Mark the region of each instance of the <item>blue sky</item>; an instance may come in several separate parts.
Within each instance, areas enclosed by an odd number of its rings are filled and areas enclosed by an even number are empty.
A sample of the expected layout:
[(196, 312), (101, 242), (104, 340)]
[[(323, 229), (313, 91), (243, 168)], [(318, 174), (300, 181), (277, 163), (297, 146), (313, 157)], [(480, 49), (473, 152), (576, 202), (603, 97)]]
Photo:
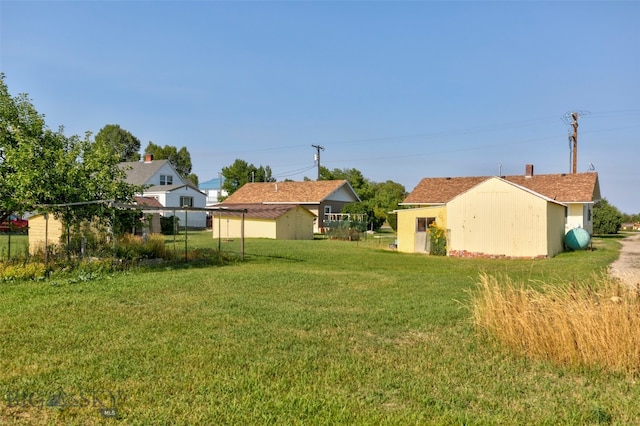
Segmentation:
[(256, 165), (270, 165), (277, 180), (315, 178), (313, 145), (322, 145), (321, 163), (328, 168), (356, 168), (374, 182), (393, 180), (412, 190), (422, 177), (522, 174), (529, 162), (538, 174), (570, 172), (569, 127), (562, 119), (566, 112), (581, 111), (578, 144), (578, 171), (585, 172), (592, 163), (599, 174), (602, 195), (625, 213), (640, 213), (640, 2), (591, 2), (281, 1), (46, 1), (1, 1), (0, 6), (0, 69), (12, 94), (27, 93), (52, 130), (64, 125), (66, 134), (97, 133), (105, 124), (118, 124), (139, 138), (144, 148), (150, 140), (159, 145), (186, 146), (192, 155), (194, 173), (203, 181), (217, 177), (221, 169), (239, 158)]

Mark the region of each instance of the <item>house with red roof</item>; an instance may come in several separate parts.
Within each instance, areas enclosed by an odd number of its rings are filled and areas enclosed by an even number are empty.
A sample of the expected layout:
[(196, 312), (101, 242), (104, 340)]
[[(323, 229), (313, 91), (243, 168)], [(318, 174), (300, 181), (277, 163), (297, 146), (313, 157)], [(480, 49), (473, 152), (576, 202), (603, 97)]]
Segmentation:
[[(564, 233), (575, 227), (582, 227), (591, 234), (593, 230), (593, 206), (601, 197), (597, 173), (553, 174), (534, 175), (534, 165), (526, 165), (524, 175), (493, 177), (488, 176), (423, 178), (401, 204), (407, 208), (398, 211), (398, 250), (408, 252), (429, 252), (428, 229), (430, 225), (445, 229), (448, 234), (448, 254), (453, 255), (480, 255), (526, 257), (553, 256), (561, 250)], [(563, 210), (560, 216), (558, 205)]]
[(313, 227), (313, 232), (322, 232), (326, 221), (340, 219), (342, 209), (346, 204), (361, 201), (347, 180), (325, 180), (323, 181), (310, 181), (294, 182), (290, 181), (278, 182), (265, 182), (247, 183), (227, 198), (220, 206), (235, 207), (242, 206), (248, 210), (260, 209), (265, 205), (275, 206), (280, 205), (291, 205), (303, 207), (315, 217)]

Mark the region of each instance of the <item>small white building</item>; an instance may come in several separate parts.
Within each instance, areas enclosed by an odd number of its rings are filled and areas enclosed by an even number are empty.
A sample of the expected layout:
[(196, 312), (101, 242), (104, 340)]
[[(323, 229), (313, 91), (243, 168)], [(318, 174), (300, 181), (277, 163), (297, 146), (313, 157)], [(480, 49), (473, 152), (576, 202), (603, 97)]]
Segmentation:
[(206, 205), (211, 206), (216, 205), (220, 203), (220, 198), (228, 196), (228, 192), (222, 188), (222, 184), (224, 181), (224, 177), (221, 176), (220, 178), (216, 178), (203, 182), (199, 184), (199, 190), (206, 194)]

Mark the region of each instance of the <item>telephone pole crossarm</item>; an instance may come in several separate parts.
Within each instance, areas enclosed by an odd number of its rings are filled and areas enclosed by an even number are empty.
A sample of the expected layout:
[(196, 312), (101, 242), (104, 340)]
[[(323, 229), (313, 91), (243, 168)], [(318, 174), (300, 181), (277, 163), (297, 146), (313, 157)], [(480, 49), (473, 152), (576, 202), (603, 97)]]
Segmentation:
[(563, 119), (565, 123), (570, 125), (573, 131), (573, 132), (569, 134), (570, 150), (572, 154), (572, 168), (571, 172), (576, 175), (577, 171), (577, 152), (578, 130), (578, 118), (590, 114), (588, 111), (575, 111), (570, 113), (568, 112), (564, 115)]
[(314, 145), (312, 144), (311, 146), (316, 149), (315, 160), (317, 164), (317, 180), (320, 180), (320, 169), (321, 165), (320, 160), (320, 151), (325, 149), (323, 147), (319, 145)]

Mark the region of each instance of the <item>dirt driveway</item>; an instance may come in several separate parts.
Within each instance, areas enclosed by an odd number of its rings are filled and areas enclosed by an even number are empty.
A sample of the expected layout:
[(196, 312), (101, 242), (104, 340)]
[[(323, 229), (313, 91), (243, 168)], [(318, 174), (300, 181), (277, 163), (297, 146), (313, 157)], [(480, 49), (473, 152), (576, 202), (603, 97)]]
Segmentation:
[(621, 240), (622, 247), (620, 251), (620, 255), (618, 259), (610, 265), (610, 269), (611, 275), (619, 279), (631, 288), (640, 288), (640, 233), (637, 234), (627, 237)]

